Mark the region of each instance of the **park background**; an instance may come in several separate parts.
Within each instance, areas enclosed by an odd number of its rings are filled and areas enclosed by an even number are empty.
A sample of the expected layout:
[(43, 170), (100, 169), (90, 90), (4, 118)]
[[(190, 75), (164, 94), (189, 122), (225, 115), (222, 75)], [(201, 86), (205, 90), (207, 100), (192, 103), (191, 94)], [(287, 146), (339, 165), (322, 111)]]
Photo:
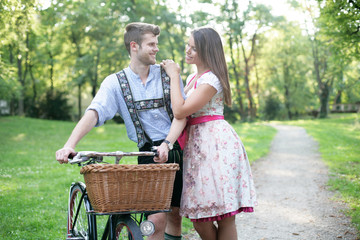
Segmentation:
[[(0, 28), (0, 104), (2, 114), (7, 114), (49, 119), (76, 120), (81, 116), (105, 77), (128, 66), (129, 57), (123, 43), (124, 28), (129, 22), (142, 21), (157, 24), (161, 27), (157, 60), (173, 59), (181, 65), (184, 80), (193, 69), (184, 63), (185, 55), (185, 48), (191, 29), (206, 25), (214, 27), (222, 36), (227, 58), (233, 97), (233, 106), (226, 109), (226, 118), (231, 121), (253, 121), (257, 119), (293, 119), (305, 116), (326, 117), (330, 110), (355, 112), (359, 109), (360, 99), (360, 56), (359, 52), (360, 32), (360, 9), (358, 1), (261, 1), (274, 6), (263, 5), (260, 1), (244, 1), (229, 0), (209, 1), (205, 0), (195, 1), (182, 0), (178, 2), (162, 0), (155, 1), (141, 0), (103, 1), (99, 0), (35, 1), (4, 0), (0, 4), (1, 15)], [(280, 12), (278, 6), (283, 6)]]
[[(360, 176), (359, 116), (360, 94), (360, 4), (357, 0), (335, 1), (320, 0), (316, 1), (255, 1), (218, 0), (181, 1), (115, 0), (69, 0), (65, 1), (5, 0), (0, 2), (0, 177), (1, 181), (0, 190), (0, 236), (4, 239), (63, 239), (66, 216), (67, 191), (71, 181), (82, 179), (76, 167), (55, 165), (54, 152), (62, 146), (106, 76), (128, 66), (129, 58), (123, 43), (124, 28), (129, 22), (140, 21), (157, 24), (161, 27), (157, 60), (172, 58), (182, 66), (183, 79), (194, 70), (184, 62), (186, 44), (191, 29), (202, 26), (212, 26), (221, 34), (227, 58), (232, 91), (233, 105), (225, 111), (226, 119), (231, 122), (243, 140), (253, 162), (266, 154), (275, 133), (272, 128), (264, 125), (264, 121), (277, 120), (284, 124), (302, 125), (320, 144), (320, 151), (333, 176), (330, 186), (340, 192), (339, 199), (350, 205), (349, 215), (360, 230)], [(90, 134), (88, 140), (79, 145), (79, 149), (106, 151), (112, 151), (120, 147), (130, 151), (136, 150), (136, 145), (127, 140), (121, 121), (117, 118)]]

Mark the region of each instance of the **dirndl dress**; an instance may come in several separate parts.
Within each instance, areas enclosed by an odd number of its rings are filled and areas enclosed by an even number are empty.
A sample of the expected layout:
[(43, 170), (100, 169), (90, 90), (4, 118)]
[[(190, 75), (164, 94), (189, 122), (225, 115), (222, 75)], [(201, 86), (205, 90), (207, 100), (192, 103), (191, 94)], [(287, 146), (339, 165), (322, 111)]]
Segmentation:
[[(183, 188), (180, 209), (180, 215), (189, 218), (193, 221), (214, 221), (223, 219), (224, 217), (231, 216), (240, 212), (252, 212), (255, 205), (257, 205), (255, 188), (248, 158), (243, 144), (238, 135), (229, 123), (223, 119), (216, 118), (212, 121), (212, 116), (219, 116), (223, 115), (223, 96), (221, 84), (218, 78), (212, 72), (208, 72), (199, 78), (193, 88), (187, 92), (187, 96), (193, 93), (194, 89), (201, 84), (209, 84), (217, 90), (217, 94), (200, 110), (190, 117), (194, 119), (204, 117), (209, 120), (201, 123), (187, 126), (187, 139), (183, 159)], [(194, 75), (190, 75), (187, 80), (189, 83)]]

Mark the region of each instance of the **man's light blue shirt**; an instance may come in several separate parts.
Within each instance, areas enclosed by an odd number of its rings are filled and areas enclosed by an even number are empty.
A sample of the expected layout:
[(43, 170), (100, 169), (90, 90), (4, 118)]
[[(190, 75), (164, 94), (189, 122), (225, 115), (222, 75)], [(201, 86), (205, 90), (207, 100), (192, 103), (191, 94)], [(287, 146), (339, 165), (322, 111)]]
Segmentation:
[[(96, 127), (103, 125), (108, 120), (112, 119), (118, 112), (126, 124), (128, 138), (137, 143), (136, 131), (124, 99), (116, 74), (112, 74), (105, 78), (101, 85), (99, 90), (89, 106), (87, 110), (91, 109), (97, 111), (98, 115), (98, 120)], [(151, 65), (148, 77), (145, 86), (141, 81), (140, 77), (136, 74), (128, 67), (124, 69), (131, 89), (134, 101), (162, 98), (163, 96), (163, 90), (159, 65)], [(145, 131), (150, 138), (154, 141), (165, 139), (170, 129), (171, 122), (165, 108), (166, 107), (142, 111), (138, 111), (138, 116)], [(184, 97), (183, 86), (182, 80), (180, 79), (181, 90)]]

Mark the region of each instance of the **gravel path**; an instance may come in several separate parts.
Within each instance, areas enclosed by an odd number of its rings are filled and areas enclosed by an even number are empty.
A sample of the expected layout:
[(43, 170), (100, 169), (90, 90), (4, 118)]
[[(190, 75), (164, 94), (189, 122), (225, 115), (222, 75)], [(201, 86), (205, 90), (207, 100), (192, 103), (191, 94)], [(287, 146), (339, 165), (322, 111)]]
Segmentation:
[[(253, 213), (238, 214), (236, 220), (239, 240), (268, 240), (272, 239), (281, 240), (313, 240), (317, 239), (326, 240), (336, 239), (359, 240), (356, 229), (351, 226), (350, 219), (343, 214), (345, 207), (343, 203), (333, 200), (334, 193), (327, 189), (328, 171), (321, 158), (317, 148), (317, 143), (300, 127), (276, 125), (271, 125), (278, 130), (268, 155), (251, 165), (257, 192), (258, 205)], [(199, 239), (196, 233), (185, 235), (184, 239), (195, 240)]]
[(237, 223), (239, 239), (254, 240), (263, 240), (274, 239), (279, 240), (300, 239), (305, 240), (321, 239), (325, 240), (338, 239), (344, 239), (353, 240), (357, 239), (356, 230), (351, 227), (350, 219), (343, 214), (344, 204), (333, 200), (334, 193), (327, 190), (328, 170), (322, 161), (317, 148), (317, 144), (306, 132), (303, 128), (291, 126), (279, 126), (273, 125), (278, 131), (273, 141), (269, 154), (252, 165), (252, 169), (257, 190), (258, 205), (254, 213), (237, 215)]

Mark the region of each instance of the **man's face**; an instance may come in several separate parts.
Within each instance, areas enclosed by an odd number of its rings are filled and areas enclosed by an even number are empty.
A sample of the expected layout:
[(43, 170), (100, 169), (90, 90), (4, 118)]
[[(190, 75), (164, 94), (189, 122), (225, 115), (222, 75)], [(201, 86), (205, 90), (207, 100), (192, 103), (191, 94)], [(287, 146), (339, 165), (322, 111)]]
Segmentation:
[(156, 63), (156, 55), (159, 50), (158, 47), (158, 36), (153, 35), (152, 33), (148, 33), (148, 34), (143, 35), (143, 40), (141, 46), (138, 47), (138, 51), (136, 56), (139, 62), (140, 61), (141, 62), (145, 65), (152, 65)]

